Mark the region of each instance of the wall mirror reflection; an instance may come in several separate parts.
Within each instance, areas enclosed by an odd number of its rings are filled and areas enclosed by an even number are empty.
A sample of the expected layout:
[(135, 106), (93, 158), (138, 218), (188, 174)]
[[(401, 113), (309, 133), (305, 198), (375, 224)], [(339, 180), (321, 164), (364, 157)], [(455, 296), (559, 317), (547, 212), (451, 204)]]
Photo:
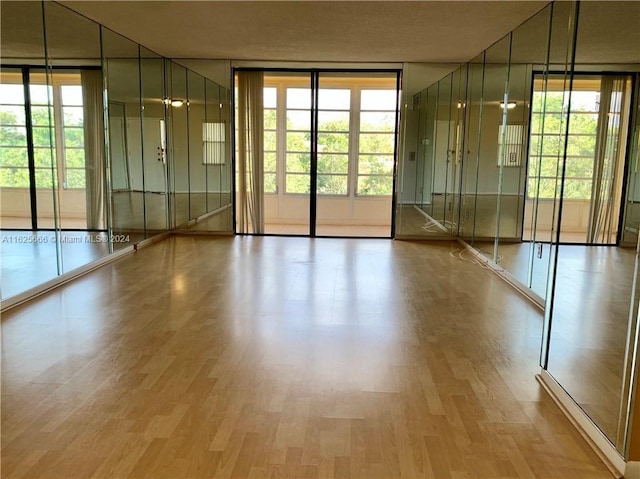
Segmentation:
[(108, 92), (108, 127), (109, 137), (108, 150), (111, 167), (110, 171), (111, 193), (110, 197), (112, 230), (114, 235), (119, 238), (128, 238), (130, 242), (114, 242), (114, 249), (122, 248), (145, 238), (144, 176), (142, 150), (140, 73), (139, 48), (137, 44), (107, 29), (102, 29), (104, 82)]
[[(226, 212), (215, 223), (197, 225), (199, 230), (231, 232), (231, 145), (229, 91), (189, 69), (183, 68), (57, 3), (15, 1), (2, 3), (2, 63), (0, 67), (0, 218), (2, 300), (12, 298), (42, 284), (175, 227), (197, 221), (200, 215)], [(188, 99), (190, 85), (193, 102), (190, 113)], [(194, 125), (188, 128), (189, 114)]]
[[(563, 115), (569, 125), (563, 140), (566, 153), (560, 165), (542, 149), (540, 160), (540, 198), (552, 195), (551, 183), (557, 182), (560, 187), (554, 188), (561, 205), (556, 235), (558, 245), (550, 329), (548, 370), (619, 451), (623, 451), (628, 417), (628, 397), (630, 380), (629, 339), (635, 336), (638, 296), (634, 286), (637, 275), (633, 216), (635, 171), (638, 97), (637, 84), (639, 56), (629, 45), (640, 42), (637, 29), (628, 20), (639, 14), (638, 5), (631, 2), (613, 2), (609, 4), (582, 2), (577, 12), (575, 58), (570, 86), (565, 85), (551, 74), (548, 79), (546, 124), (551, 128)], [(603, 38), (605, 30), (613, 33)], [(606, 17), (606, 24), (599, 20)]]
[[(2, 298), (9, 297), (109, 254), (108, 221), (106, 211), (106, 186), (104, 180), (104, 139), (99, 25), (55, 3), (13, 2), (8, 6), (3, 5), (2, 42), (3, 47), (2, 70), (0, 79), (1, 151), (0, 178), (1, 203), (0, 222), (9, 242), (2, 250)], [(6, 22), (4, 17), (21, 19)]]
[[(638, 236), (638, 102), (639, 52), (631, 46), (640, 43), (639, 32), (628, 19), (638, 17), (638, 6), (632, 2), (555, 2), (461, 68), (419, 92), (412, 101), (417, 114), (415, 209), (422, 213), (422, 237), (458, 236), (465, 240), (501, 274), (527, 292), (537, 304), (547, 309), (541, 362), (552, 381), (557, 382), (619, 452), (624, 450), (631, 376), (631, 338), (635, 337), (638, 306), (636, 259)], [(406, 218), (407, 204), (400, 209)]]

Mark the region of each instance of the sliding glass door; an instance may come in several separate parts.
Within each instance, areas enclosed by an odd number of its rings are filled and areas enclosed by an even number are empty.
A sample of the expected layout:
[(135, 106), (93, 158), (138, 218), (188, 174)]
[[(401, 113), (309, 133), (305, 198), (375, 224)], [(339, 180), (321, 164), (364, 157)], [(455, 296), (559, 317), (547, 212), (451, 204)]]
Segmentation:
[(311, 203), (312, 123), (312, 110), (313, 98), (311, 84), (311, 75), (307, 73), (268, 75), (265, 91), (265, 129), (268, 125), (271, 130), (265, 130), (265, 161), (264, 165), (265, 185), (265, 233), (272, 234), (310, 235), (311, 221), (310, 207)]
[(318, 82), (317, 135), (317, 200), (316, 233), (320, 236), (348, 236), (391, 237), (394, 160), (395, 156), (397, 96), (397, 75), (393, 73), (320, 73)]
[[(239, 70), (236, 74), (236, 226), (239, 233), (336, 236), (390, 237), (392, 233), (393, 185), (397, 130), (398, 72), (257, 71)], [(262, 134), (256, 134), (258, 125), (262, 125)]]

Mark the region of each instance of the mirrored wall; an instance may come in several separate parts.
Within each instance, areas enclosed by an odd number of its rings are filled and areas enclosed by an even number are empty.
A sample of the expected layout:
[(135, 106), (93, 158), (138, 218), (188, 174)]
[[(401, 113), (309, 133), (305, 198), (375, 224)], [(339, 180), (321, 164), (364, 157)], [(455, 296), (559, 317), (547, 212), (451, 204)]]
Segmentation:
[(2, 60), (0, 67), (0, 181), (1, 299), (7, 300), (65, 274), (157, 235), (176, 229), (222, 232), (232, 232), (231, 209), (230, 101), (229, 90), (54, 2), (2, 2), (1, 28)]
[(606, 439), (625, 456), (630, 412), (638, 303), (635, 278), (639, 222), (638, 109), (640, 60), (639, 35), (640, 5), (636, 2), (592, 2), (554, 2), (507, 36), (441, 80), (418, 93), (410, 104), (417, 122), (409, 127), (417, 128), (416, 165), (415, 203), (398, 205), (398, 237), (461, 238), (498, 271), (529, 294), (545, 311), (542, 367), (596, 425)]

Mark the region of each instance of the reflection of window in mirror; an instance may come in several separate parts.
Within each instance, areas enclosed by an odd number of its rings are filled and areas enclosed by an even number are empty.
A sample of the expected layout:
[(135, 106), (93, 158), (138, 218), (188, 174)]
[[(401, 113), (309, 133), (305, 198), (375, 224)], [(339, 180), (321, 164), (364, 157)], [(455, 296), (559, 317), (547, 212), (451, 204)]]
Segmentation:
[[(81, 75), (75, 72), (55, 73), (49, 79), (51, 85), (47, 85), (47, 76), (43, 73), (29, 72), (30, 103), (27, 108), (30, 118), (35, 161), (36, 184), (38, 188), (52, 188), (54, 179), (51, 174), (50, 153), (52, 145), (55, 156), (55, 168), (59, 176), (56, 182), (66, 189), (82, 189), (86, 188), (85, 167), (83, 102)], [(21, 158), (20, 161), (5, 160), (2, 165), (1, 186), (5, 188), (29, 188), (29, 181), (24, 90), (21, 73), (4, 73), (0, 87), (0, 110), (2, 114), (1, 127), (3, 138), (11, 140), (2, 146), (7, 148), (7, 157)]]
[(498, 136), (498, 156), (497, 165), (500, 166), (501, 164), (505, 167), (522, 167), (523, 125), (517, 124), (509, 124), (505, 125), (500, 125)]
[[(617, 127), (620, 122), (625, 123), (628, 115), (628, 100), (631, 82), (630, 77), (623, 75), (584, 75), (576, 74), (570, 91), (563, 76), (550, 76), (546, 89), (541, 75), (535, 75), (533, 96), (530, 147), (529, 192), (536, 191), (537, 181), (540, 181), (540, 198), (553, 198), (556, 193), (556, 186), (562, 171), (557, 164), (564, 145), (560, 137), (568, 117), (567, 158), (565, 175), (564, 199), (590, 201), (592, 197), (594, 168), (596, 162), (605, 164), (605, 170), (612, 174), (614, 183), (619, 183), (623, 175), (617, 170), (623, 167), (624, 149), (613, 145), (625, 145), (625, 138), (618, 139), (624, 132)], [(596, 147), (596, 143), (611, 146), (600, 151)], [(615, 184), (615, 189), (619, 189), (620, 185)]]
[(224, 122), (203, 122), (203, 164), (208, 165), (221, 165), (225, 164), (225, 126)]

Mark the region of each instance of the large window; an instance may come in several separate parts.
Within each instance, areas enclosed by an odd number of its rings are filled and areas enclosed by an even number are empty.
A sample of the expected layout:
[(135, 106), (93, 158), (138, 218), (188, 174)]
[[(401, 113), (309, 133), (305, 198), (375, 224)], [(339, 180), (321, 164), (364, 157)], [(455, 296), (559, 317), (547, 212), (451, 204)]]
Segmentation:
[[(321, 76), (318, 92), (317, 195), (350, 197), (361, 196), (388, 196), (392, 194), (395, 140), (396, 106), (397, 98), (395, 80), (381, 81), (381, 85), (371, 85), (371, 81), (360, 82), (352, 78), (325, 79)], [(308, 78), (301, 79), (289, 76), (265, 77), (264, 101), (264, 193), (299, 194), (310, 194), (311, 145), (311, 91)]]
[(22, 73), (3, 71), (0, 83), (0, 188), (29, 188), (29, 170), (27, 128), (27, 111), (32, 125), (33, 150), (36, 188), (50, 188), (59, 184), (66, 189), (84, 189), (86, 185), (85, 165), (82, 88), (80, 84), (80, 75), (76, 73), (56, 73), (51, 76), (52, 84), (48, 85), (44, 73), (29, 72), (29, 90), (30, 104), (26, 104)]

